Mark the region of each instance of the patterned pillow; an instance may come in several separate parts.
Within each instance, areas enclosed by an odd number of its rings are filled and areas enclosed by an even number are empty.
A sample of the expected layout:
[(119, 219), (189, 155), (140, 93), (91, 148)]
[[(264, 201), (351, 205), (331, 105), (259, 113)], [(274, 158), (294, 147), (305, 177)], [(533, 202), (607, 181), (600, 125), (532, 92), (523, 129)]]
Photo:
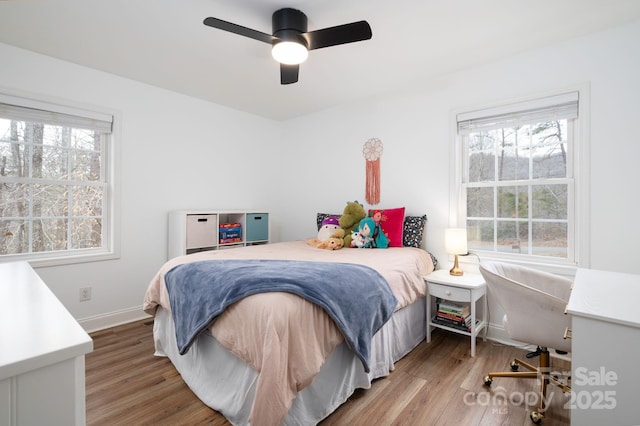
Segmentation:
[(403, 246), (408, 247), (415, 247), (419, 248), (422, 246), (423, 236), (427, 219), (426, 215), (421, 216), (406, 216), (404, 220), (403, 231)]
[(374, 221), (379, 222), (382, 230), (389, 239), (389, 247), (402, 247), (403, 224), (405, 207), (389, 209), (370, 209), (368, 213), (369, 216), (374, 218)]

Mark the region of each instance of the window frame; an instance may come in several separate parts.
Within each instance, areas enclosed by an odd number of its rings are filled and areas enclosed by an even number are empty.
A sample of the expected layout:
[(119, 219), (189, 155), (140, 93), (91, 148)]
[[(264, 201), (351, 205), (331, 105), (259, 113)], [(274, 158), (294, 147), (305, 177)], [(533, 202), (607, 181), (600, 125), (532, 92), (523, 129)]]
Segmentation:
[[(573, 225), (568, 231), (568, 238), (573, 240), (568, 246), (568, 258), (557, 258), (525, 254), (507, 253), (479, 250), (469, 252), (480, 261), (500, 261), (513, 263), (525, 266), (533, 266), (554, 273), (573, 275), (577, 267), (590, 267), (590, 240), (589, 236), (590, 210), (590, 182), (589, 178), (590, 162), (589, 116), (590, 96), (589, 85), (586, 83), (565, 88), (492, 103), (455, 109), (450, 114), (451, 137), (450, 162), (450, 192), (449, 227), (464, 227), (466, 223), (466, 194), (463, 184), (467, 170), (466, 150), (463, 144), (463, 137), (459, 134), (457, 118), (459, 114), (492, 108), (507, 108), (511, 105), (526, 102), (534, 102), (539, 99), (573, 91), (579, 93), (578, 104), (579, 114), (573, 125), (573, 143), (570, 151), (569, 172), (573, 174), (567, 177), (573, 182), (568, 187), (574, 200), (567, 213), (569, 223)], [(470, 262), (469, 258), (461, 257), (460, 262)]]
[(102, 247), (98, 248), (0, 255), (0, 263), (20, 261), (26, 261), (35, 267), (45, 267), (116, 259), (120, 257), (120, 244), (119, 231), (120, 227), (119, 190), (119, 169), (118, 144), (120, 133), (120, 113), (114, 110), (93, 105), (89, 105), (62, 99), (53, 98), (0, 88), (0, 102), (16, 106), (90, 118), (97, 116), (111, 115), (112, 119), (112, 128), (111, 133), (107, 134), (104, 143), (104, 150), (101, 154), (104, 179), (104, 185), (102, 221)]

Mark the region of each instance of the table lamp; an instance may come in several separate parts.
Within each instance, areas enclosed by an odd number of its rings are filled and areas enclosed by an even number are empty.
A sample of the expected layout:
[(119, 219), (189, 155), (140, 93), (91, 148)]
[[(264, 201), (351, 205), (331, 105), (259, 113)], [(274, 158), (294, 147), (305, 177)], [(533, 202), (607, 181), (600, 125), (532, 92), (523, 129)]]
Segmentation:
[(450, 271), (450, 275), (457, 276), (463, 276), (463, 270), (459, 268), (458, 261), (458, 255), (464, 255), (468, 254), (467, 243), (467, 233), (466, 228), (451, 228), (445, 230), (445, 246), (446, 252), (455, 255), (454, 263), (453, 267)]

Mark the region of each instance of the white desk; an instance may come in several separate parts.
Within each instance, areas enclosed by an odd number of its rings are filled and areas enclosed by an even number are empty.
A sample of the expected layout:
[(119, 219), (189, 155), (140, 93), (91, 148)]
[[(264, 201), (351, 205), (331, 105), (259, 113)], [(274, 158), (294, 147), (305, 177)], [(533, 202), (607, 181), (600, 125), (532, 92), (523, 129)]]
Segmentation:
[(85, 372), (84, 355), (92, 351), (93, 343), (90, 337), (75, 320), (34, 271), (27, 262), (0, 263), (0, 425), (85, 425)]
[(584, 269), (578, 269), (566, 312), (572, 315), (572, 395), (567, 405), (571, 410), (571, 424), (583, 426), (596, 425), (623, 425), (640, 424), (640, 370), (637, 365), (640, 354), (640, 275), (635, 275)]

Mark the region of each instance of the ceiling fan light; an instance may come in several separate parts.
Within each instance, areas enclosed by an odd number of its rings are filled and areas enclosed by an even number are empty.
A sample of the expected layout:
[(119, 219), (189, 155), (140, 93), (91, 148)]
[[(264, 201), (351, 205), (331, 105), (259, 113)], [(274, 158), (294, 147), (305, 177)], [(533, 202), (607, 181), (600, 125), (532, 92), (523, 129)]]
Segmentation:
[(296, 65), (305, 61), (308, 56), (308, 51), (306, 47), (300, 43), (288, 41), (283, 41), (274, 45), (272, 49), (272, 55), (274, 59), (280, 63), (288, 65)]

